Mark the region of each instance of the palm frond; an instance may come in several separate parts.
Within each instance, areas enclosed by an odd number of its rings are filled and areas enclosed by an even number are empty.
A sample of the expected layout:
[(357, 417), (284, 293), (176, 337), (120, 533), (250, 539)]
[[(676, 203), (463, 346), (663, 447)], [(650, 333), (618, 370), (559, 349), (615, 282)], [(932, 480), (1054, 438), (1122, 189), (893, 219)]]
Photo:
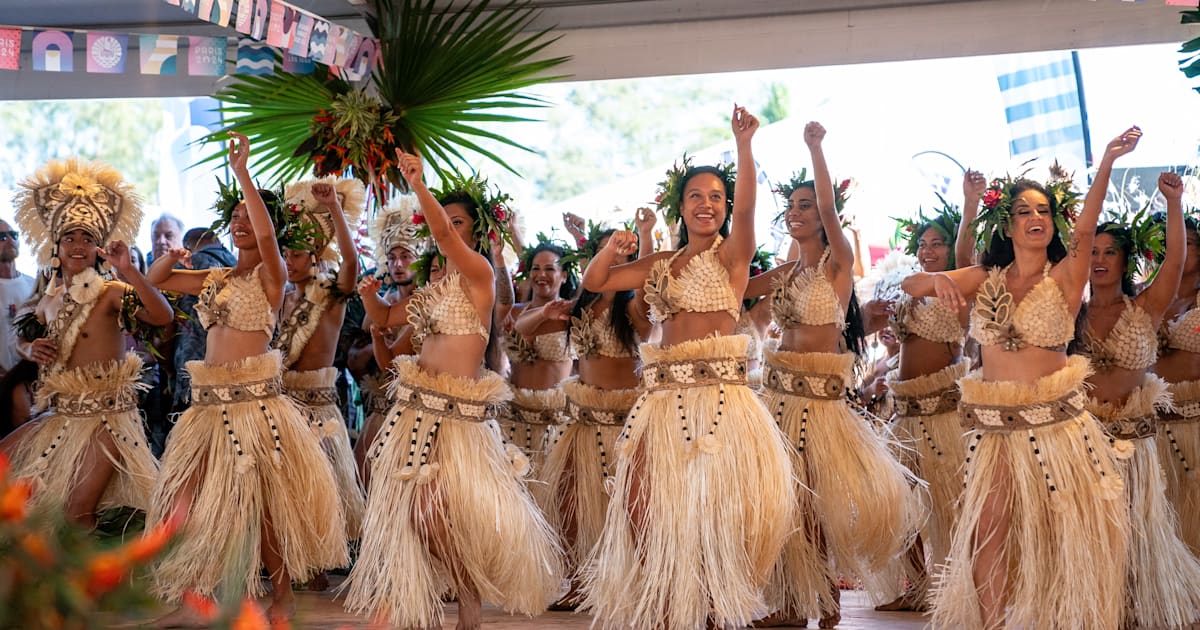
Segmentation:
[[(1194, 79), (1200, 75), (1200, 36), (1184, 43), (1179, 51), (1184, 56), (1179, 62), (1180, 69), (1188, 79)], [(1182, 11), (1181, 24), (1200, 24), (1200, 10)], [(1194, 87), (1195, 91), (1200, 92), (1200, 87)]]

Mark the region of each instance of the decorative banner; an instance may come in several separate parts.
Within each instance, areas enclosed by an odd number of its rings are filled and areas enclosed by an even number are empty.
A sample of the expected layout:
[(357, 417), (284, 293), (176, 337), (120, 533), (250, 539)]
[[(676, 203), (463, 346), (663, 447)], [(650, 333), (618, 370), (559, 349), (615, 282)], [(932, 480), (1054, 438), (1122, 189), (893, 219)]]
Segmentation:
[(189, 36), (189, 52), (188, 75), (193, 76), (221, 76), (225, 74), (225, 67), (227, 43), (227, 37), (211, 37)]
[(359, 81), (368, 76), (375, 68), (378, 55), (378, 41), (371, 38), (363, 38), (360, 43), (351, 60), (343, 69), (345, 78), (351, 81)]
[(269, 45), (279, 48), (287, 49), (290, 42), (285, 42), (284, 31), (284, 21), (285, 5), (277, 0), (271, 0), (270, 15), (267, 29), (266, 40)]
[(128, 46), (128, 35), (95, 31), (87, 33), (86, 39), (87, 43), (86, 67), (87, 73), (100, 73), (123, 74), (125, 70), (125, 63)]
[(329, 65), (329, 49), (326, 44), (330, 27), (330, 22), (318, 18), (314, 23), (309, 39), (309, 48), (307, 52), (307, 57), (315, 61)]
[(74, 52), (71, 33), (57, 30), (46, 30), (44, 31), (35, 31), (31, 45), (31, 54), (34, 71), (65, 72), (73, 72), (73, 56)]
[(197, 14), (200, 18), (223, 27), (229, 27), (234, 1), (235, 0), (200, 0)]
[(282, 70), (287, 73), (296, 74), (312, 74), (315, 70), (315, 62), (310, 59), (293, 55), (289, 53), (283, 53), (283, 59)]
[(257, 42), (249, 38), (240, 38), (238, 44), (236, 71), (238, 74), (261, 75), (272, 75), (274, 71), (274, 62), (275, 56), (274, 49), (265, 43)]
[(313, 16), (305, 12), (300, 12), (295, 26), (292, 44), (287, 51), (299, 56), (307, 56), (313, 24)]
[(180, 2), (175, 2), (171, 3), (178, 6), (185, 11), (194, 15), (198, 15), (198, 0), (183, 0)]
[(176, 75), (177, 69), (178, 37), (171, 35), (141, 35), (139, 39), (140, 61), (140, 72), (144, 75)]
[(17, 28), (0, 28), (0, 69), (5, 70), (20, 70), (21, 29)]

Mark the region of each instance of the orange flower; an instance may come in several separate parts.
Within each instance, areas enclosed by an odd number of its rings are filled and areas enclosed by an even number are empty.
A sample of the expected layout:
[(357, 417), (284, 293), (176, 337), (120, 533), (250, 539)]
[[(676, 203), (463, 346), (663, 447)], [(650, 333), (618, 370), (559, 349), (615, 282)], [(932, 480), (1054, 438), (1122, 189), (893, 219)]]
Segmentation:
[(85, 590), (89, 596), (96, 597), (114, 589), (124, 580), (130, 566), (117, 553), (107, 552), (96, 555), (89, 561), (88, 566)]
[(252, 599), (248, 598), (243, 601), (238, 617), (232, 621), (232, 630), (271, 630), (265, 613)]
[(20, 547), (30, 556), (44, 566), (50, 566), (54, 561), (53, 555), (44, 536), (37, 532), (28, 532), (20, 538)]
[(151, 559), (159, 553), (171, 539), (184, 520), (182, 511), (177, 511), (174, 517), (158, 524), (138, 538), (125, 545), (121, 550), (124, 561), (131, 563), (143, 563)]
[(15, 521), (22, 521), (27, 513), (28, 501), (33, 491), (32, 481), (27, 479), (21, 479), (15, 481), (6, 487), (0, 497), (0, 522)]
[(219, 613), (219, 608), (215, 601), (194, 591), (189, 590), (184, 592), (182, 599), (182, 604), (197, 613), (203, 618), (208, 621), (216, 619)]

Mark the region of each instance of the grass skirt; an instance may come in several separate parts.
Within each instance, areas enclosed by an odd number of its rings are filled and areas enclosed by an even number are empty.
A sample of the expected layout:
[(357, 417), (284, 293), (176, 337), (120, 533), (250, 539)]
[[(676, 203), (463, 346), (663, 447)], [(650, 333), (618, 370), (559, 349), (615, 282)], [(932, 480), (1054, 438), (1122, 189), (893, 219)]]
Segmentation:
[[(1130, 508), (1132, 528), (1126, 589), (1126, 606), (1125, 621), (1128, 626), (1178, 628), (1195, 621), (1200, 613), (1200, 562), (1180, 539), (1178, 517), (1166, 499), (1163, 476), (1152, 424), (1146, 423), (1143, 437), (1123, 436), (1131, 439), (1132, 445), (1124, 440), (1117, 442), (1118, 451), (1124, 451), (1118, 465), (1124, 483), (1126, 500)], [(1122, 406), (1099, 405), (1094, 399), (1088, 409), (1107, 427), (1121, 419), (1153, 418), (1159, 410), (1170, 407), (1170, 395), (1165, 382), (1156, 376), (1148, 374), (1142, 386), (1134, 390)]]
[(1195, 555), (1200, 556), (1200, 380), (1169, 384), (1169, 390), (1173, 396), (1174, 414), (1165, 414), (1159, 424), (1157, 445), (1166, 480), (1166, 495), (1180, 518), (1181, 536)]
[[(864, 580), (873, 597), (882, 601), (898, 594), (900, 583), (873, 579), (908, 548), (923, 518), (923, 508), (913, 475), (897, 460), (892, 440), (851, 408), (844, 391), (852, 384), (853, 354), (797, 353), (778, 350), (778, 342), (772, 339), (765, 347), (766, 366), (763, 399), (793, 447), (797, 478), (792, 492), (802, 518), (802, 528), (789, 537), (775, 570), (770, 589), (771, 603), (788, 614), (815, 617), (834, 609), (829, 585), (839, 572), (852, 572)], [(802, 387), (821, 394), (804, 395), (789, 373), (806, 372)]]
[(573, 378), (562, 384), (568, 404), (569, 423), (549, 453), (541, 474), (549, 490), (549, 501), (546, 507), (547, 516), (561, 533), (571, 532), (573, 536), (564, 536), (565, 546), (572, 567), (582, 567), (602, 533), (609, 499), (607, 484), (615, 472), (616, 454), (615, 445), (622, 431), (625, 419), (638, 397), (637, 389), (604, 390), (584, 384)]
[(30, 507), (33, 512), (61, 514), (66, 507), (72, 490), (81, 482), (82, 466), (87, 450), (106, 431), (116, 452), (102, 445), (103, 455), (113, 464), (114, 472), (97, 506), (97, 510), (126, 506), (147, 511), (159, 465), (147, 445), (140, 415), (137, 408), (138, 391), (146, 387), (139, 382), (143, 364), (135, 354), (129, 353), (121, 361), (108, 361), (58, 372), (47, 377), (38, 397), (48, 400), (48, 408), (32, 420), (32, 425), (14, 448), (10, 462), (12, 478), (33, 478), (36, 489)]
[[(963, 487), (962, 469), (966, 451), (957, 405), (959, 380), (967, 373), (967, 361), (959, 361), (931, 374), (900, 381), (896, 370), (887, 376), (887, 384), (894, 397), (901, 400), (894, 423), (894, 432), (905, 448), (901, 452), (901, 459), (913, 473), (928, 484), (929, 515), (921, 532), (928, 571), (945, 562), (950, 550), (952, 529), (957, 513), (957, 503)], [(911, 408), (932, 410), (950, 409), (930, 415), (918, 415), (909, 411), (905, 414), (900, 413)]]
[(562, 561), (555, 534), (534, 503), (490, 420), (509, 396), (508, 386), (500, 376), (484, 370), (476, 380), (428, 372), (418, 366), (414, 357), (402, 356), (393, 361), (397, 376), (392, 385), (393, 406), (377, 440), (378, 454), (371, 463), (372, 475), (359, 558), (346, 583), (346, 608), (356, 613), (369, 612), (382, 621), (405, 628), (440, 626), (443, 616), (442, 593), (467, 585), (477, 590), (482, 600), (497, 604), (508, 611), (535, 616), (557, 597), (563, 585)]
[(294, 582), (305, 582), (318, 571), (348, 564), (344, 520), (332, 469), (309, 429), (307, 419), (293, 401), (280, 393), (281, 360), (277, 350), (224, 365), (207, 365), (197, 360), (186, 364), (191, 376), (193, 405), (181, 415), (169, 436), (148, 522), (159, 523), (168, 517), (178, 495), (192, 487), (194, 492), (186, 522), (178, 538), (156, 566), (157, 593), (169, 601), (175, 601), (188, 589), (210, 597), (220, 589), (246, 589), (253, 597), (265, 593), (258, 575), (262, 566), (261, 535), (265, 518), (269, 519), (284, 567)]
[(795, 505), (791, 467), (786, 443), (756, 394), (745, 385), (747, 336), (726, 336), (690, 341), (667, 347), (643, 343), (643, 390), (627, 420), (617, 448), (616, 473), (604, 531), (584, 574), (585, 608), (595, 615), (594, 624), (604, 628), (637, 628), (702, 629), (710, 618), (715, 626), (743, 626), (768, 612), (761, 593), (785, 539), (793, 529)]
[(1007, 558), (1007, 627), (1049, 629), (1118, 628), (1122, 615), (1130, 523), (1122, 485), (1107, 436), (1095, 418), (1082, 409), (1087, 400), (1082, 388), (1090, 369), (1085, 357), (1071, 356), (1064, 367), (1031, 383), (983, 380), (978, 370), (960, 380), (963, 404), (1016, 407), (1069, 399), (1070, 418), (1034, 428), (970, 430), (967, 434), (966, 482), (947, 566), (938, 577), (933, 600), (932, 623), (935, 628), (982, 628), (981, 614), (972, 569), (977, 546), (975, 538), (988, 499), (1003, 471), (1010, 471), (1010, 496), (1000, 498), (1011, 512), (1011, 526), (1002, 542)]
[[(505, 444), (514, 444), (526, 456), (533, 474), (538, 474), (552, 445), (556, 442), (561, 432), (566, 400), (562, 388), (538, 390), (512, 387), (512, 400), (500, 416), (499, 423), (502, 438)], [(539, 504), (544, 505), (539, 496)]]
[(336, 381), (338, 372), (333, 366), (311, 371), (285, 371), (282, 376), (285, 391), (306, 413), (309, 423), (331, 465), (337, 485), (346, 527), (346, 540), (351, 541), (359, 538), (365, 505), (365, 495), (353, 454), (345, 421), (337, 405)]

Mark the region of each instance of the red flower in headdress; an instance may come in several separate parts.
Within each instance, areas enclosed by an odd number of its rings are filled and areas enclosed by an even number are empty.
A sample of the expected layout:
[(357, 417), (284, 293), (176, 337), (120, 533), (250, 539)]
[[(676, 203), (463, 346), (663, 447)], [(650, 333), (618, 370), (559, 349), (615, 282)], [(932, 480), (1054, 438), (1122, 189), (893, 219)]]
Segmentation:
[(989, 209), (993, 209), (998, 205), (1002, 198), (1002, 192), (997, 188), (989, 188), (985, 193), (982, 199), (982, 204)]
[(423, 225), (425, 222), (425, 217), (421, 214), (414, 214), (412, 217), (412, 223), (415, 225)]

